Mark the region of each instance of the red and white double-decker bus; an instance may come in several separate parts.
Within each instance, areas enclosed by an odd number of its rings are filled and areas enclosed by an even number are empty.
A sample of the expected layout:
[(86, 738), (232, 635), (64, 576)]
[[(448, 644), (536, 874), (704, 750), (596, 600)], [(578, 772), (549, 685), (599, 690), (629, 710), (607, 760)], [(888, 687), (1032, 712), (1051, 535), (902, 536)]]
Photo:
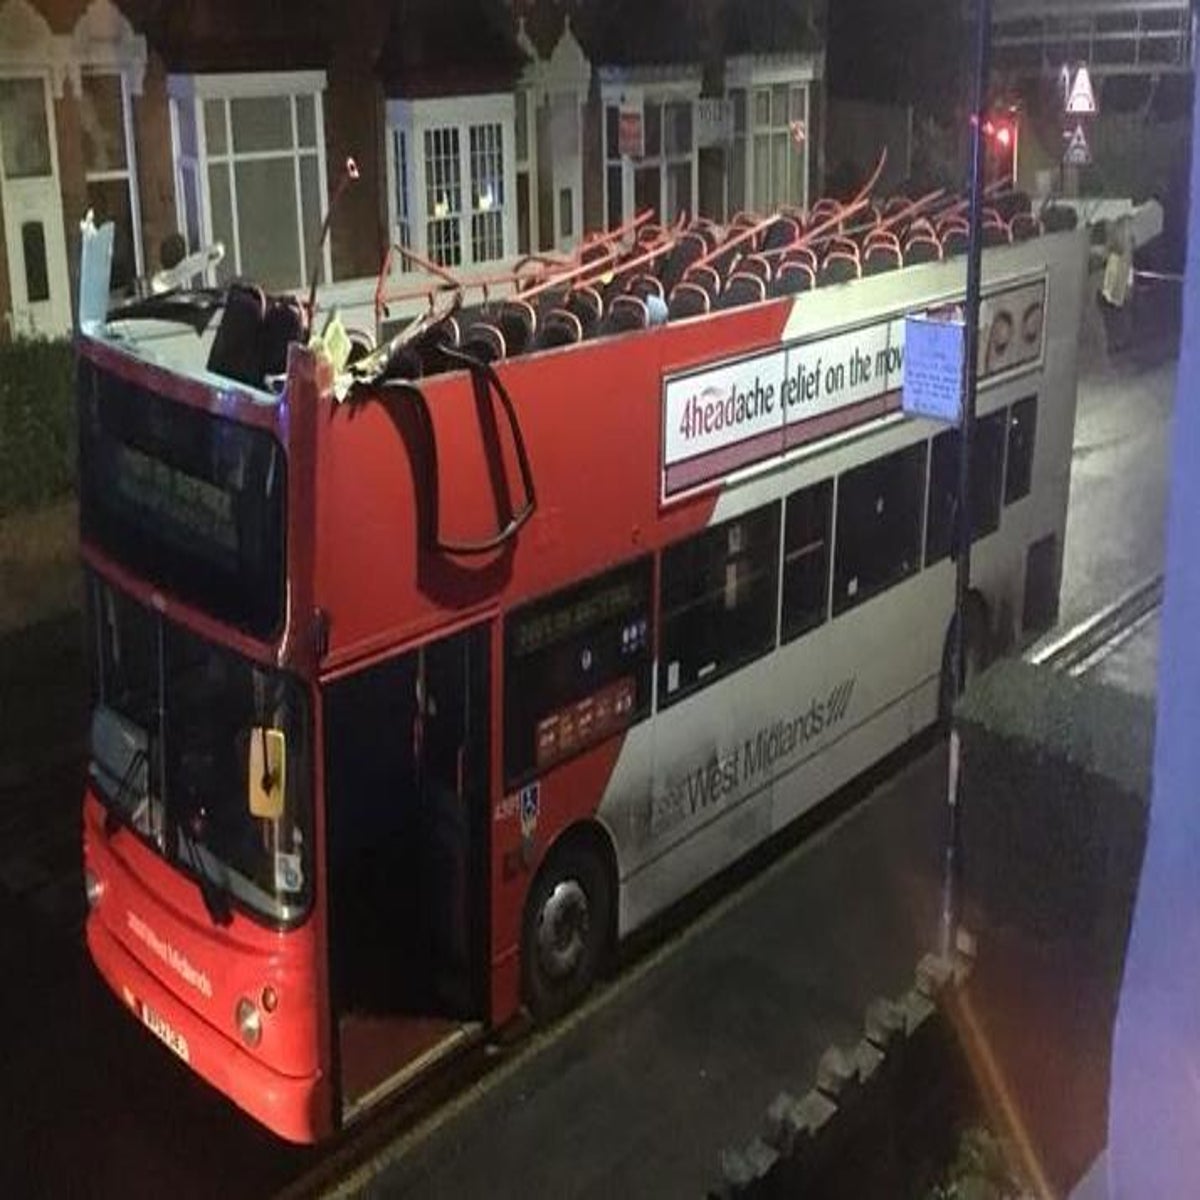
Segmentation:
[[(352, 366), (296, 339), (304, 311), (245, 290), (167, 296), (115, 313), (79, 340), (81, 523), (96, 684), (84, 826), (89, 952), (109, 986), (165, 1045), (260, 1122), (294, 1141), (317, 1140), (527, 1005), (540, 1017), (560, 1012), (584, 993), (610, 946), (938, 718), (955, 586), (951, 552), (958, 433), (899, 413), (905, 314), (941, 309), (961, 298), (964, 276), (955, 211), (935, 197), (878, 211), (867, 203), (716, 229), (703, 223), (592, 240), (572, 263), (533, 263), (515, 293), (473, 304), (445, 277), (432, 284), (427, 315)], [(969, 645), (975, 656), (1019, 641), (1054, 617), (1067, 497), (1085, 247), (1078, 232), (1045, 233), (1032, 215), (994, 216), (985, 253)]]

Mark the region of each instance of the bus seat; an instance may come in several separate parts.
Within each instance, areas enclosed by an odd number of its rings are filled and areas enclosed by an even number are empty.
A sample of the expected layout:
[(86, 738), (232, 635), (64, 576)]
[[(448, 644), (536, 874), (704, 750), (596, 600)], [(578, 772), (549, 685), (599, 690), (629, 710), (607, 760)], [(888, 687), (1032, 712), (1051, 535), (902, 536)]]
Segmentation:
[(704, 238), (695, 233), (684, 233), (676, 243), (662, 269), (661, 276), (665, 291), (670, 291), (676, 282), (683, 278), (688, 268), (709, 252)]
[(966, 253), (969, 241), (969, 236), (966, 230), (952, 225), (944, 234), (942, 240), (943, 255), (948, 258), (957, 256)]
[(647, 273), (642, 273), (635, 276), (630, 282), (628, 290), (630, 294), (646, 299), (651, 293), (661, 299), (665, 298), (662, 282), (658, 277)]
[(822, 287), (832, 284), (848, 282), (861, 276), (861, 269), (857, 257), (836, 249), (829, 252), (822, 263), (817, 278), (818, 285)]
[(506, 343), (502, 330), (495, 324), (481, 321), (469, 327), (465, 334), (461, 348), (482, 361), (491, 363), (506, 357), (507, 350)]
[(615, 333), (647, 328), (649, 324), (649, 311), (645, 300), (635, 295), (625, 294), (614, 298), (605, 323), (606, 331)]
[(207, 358), (207, 369), (224, 377), (256, 387), (263, 387), (264, 375), (262, 341), (267, 302), (262, 289), (254, 285), (238, 281), (230, 284), (226, 292), (223, 312)]
[(717, 309), (726, 309), (763, 301), (766, 297), (766, 286), (763, 280), (756, 275), (740, 272), (734, 273), (727, 282), (716, 304)]
[(721, 278), (715, 268), (709, 264), (702, 264), (689, 269), (685, 276), (684, 281), (700, 286), (708, 295), (710, 302), (714, 304), (721, 291)]
[(862, 264), (862, 272), (864, 276), (870, 276), (901, 268), (905, 264), (900, 250), (896, 246), (883, 242), (877, 242), (867, 248)]
[(801, 234), (800, 224), (795, 218), (788, 216), (779, 216), (767, 229), (763, 237), (761, 249), (766, 250), (779, 249), (790, 245), (797, 240)]
[(1040, 222), (1030, 212), (1016, 212), (1010, 222), (1010, 232), (1011, 240), (1015, 242), (1029, 240), (1040, 235), (1042, 231)]
[(306, 320), (300, 302), (291, 295), (269, 298), (263, 321), (261, 337), (262, 367), (263, 378), (286, 374), (288, 350), (293, 343), (306, 342)]
[(758, 277), (766, 284), (770, 283), (773, 274), (770, 261), (760, 254), (750, 254), (740, 261), (737, 269), (739, 273), (744, 272)]
[(711, 302), (708, 292), (696, 283), (686, 280), (676, 285), (671, 295), (669, 305), (669, 318), (673, 320), (704, 315), (711, 310)]
[(581, 323), (575, 314), (565, 309), (550, 309), (545, 315), (540, 325), (540, 329), (536, 342), (537, 348), (542, 349), (569, 345), (582, 341), (583, 333)]
[(530, 302), (519, 300), (507, 300), (496, 317), (496, 322), (504, 336), (509, 356), (521, 354), (531, 345), (537, 326), (536, 312)]
[(1005, 224), (987, 222), (982, 226), (983, 246), (990, 247), (1008, 244), (1011, 240), (1009, 230)]
[(603, 310), (603, 302), (599, 293), (596, 289), (586, 284), (580, 284), (572, 290), (565, 307), (579, 318), (584, 338), (591, 336), (597, 329)]
[(940, 261), (942, 257), (942, 250), (940, 244), (934, 236), (923, 233), (918, 233), (910, 237), (904, 248), (903, 254), (905, 262), (910, 265)]
[(798, 293), (810, 290), (815, 287), (815, 275), (811, 267), (804, 263), (793, 261), (785, 261), (781, 266), (777, 275), (771, 286), (771, 292), (773, 296)]
[(787, 250), (784, 255), (783, 263), (798, 263), (808, 266), (815, 276), (818, 267), (818, 261), (816, 253), (810, 248), (806, 246), (795, 246)]

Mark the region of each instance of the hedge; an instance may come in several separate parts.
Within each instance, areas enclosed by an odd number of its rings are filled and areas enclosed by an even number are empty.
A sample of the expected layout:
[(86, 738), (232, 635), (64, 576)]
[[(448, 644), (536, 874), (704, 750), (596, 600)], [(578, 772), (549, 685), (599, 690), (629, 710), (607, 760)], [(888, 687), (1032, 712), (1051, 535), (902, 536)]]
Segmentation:
[(19, 510), (38, 508), (71, 494), (75, 485), (76, 423), (73, 392), (74, 368), (73, 350), (70, 340), (21, 339), (0, 345), (0, 517)]

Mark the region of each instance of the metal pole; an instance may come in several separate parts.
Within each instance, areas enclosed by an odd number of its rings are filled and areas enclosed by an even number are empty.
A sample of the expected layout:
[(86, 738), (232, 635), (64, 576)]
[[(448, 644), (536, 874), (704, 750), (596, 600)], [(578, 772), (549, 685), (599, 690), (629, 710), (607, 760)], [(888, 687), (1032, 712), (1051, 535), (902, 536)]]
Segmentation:
[[(971, 520), (970, 503), (970, 458), (975, 419), (980, 313), (983, 196), (985, 184), (983, 127), (986, 117), (990, 48), (990, 0), (978, 0), (970, 138), (969, 238), (964, 316), (964, 348), (956, 532), (956, 586), (951, 648), (951, 698), (958, 698), (964, 676), (965, 616), (970, 577)], [(960, 757), (957, 731), (951, 722), (941, 940), (942, 955), (949, 956), (954, 950), (957, 930), (961, 865), (959, 786)]]

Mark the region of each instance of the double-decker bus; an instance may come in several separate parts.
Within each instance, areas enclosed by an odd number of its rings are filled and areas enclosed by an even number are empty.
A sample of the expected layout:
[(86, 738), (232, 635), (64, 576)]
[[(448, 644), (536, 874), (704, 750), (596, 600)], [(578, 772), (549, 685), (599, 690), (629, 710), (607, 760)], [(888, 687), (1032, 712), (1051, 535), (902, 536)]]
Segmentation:
[[(939, 717), (953, 606), (957, 432), (900, 413), (905, 314), (942, 311), (964, 292), (960, 208), (933, 197), (876, 208), (868, 201), (717, 227), (633, 227), (586, 244), (571, 262), (531, 263), (509, 292), (476, 303), (444, 273), (428, 286), (429, 308), (380, 349), (343, 354), (303, 338), (304, 308), (242, 289), (164, 297), (120, 310), (79, 338), (81, 527), (96, 692), (83, 820), (90, 955), (106, 982), (155, 1036), (254, 1118), (291, 1141), (316, 1141), (520, 1011), (552, 1017), (583, 995), (610, 947)], [(965, 631), (972, 659), (1023, 640), (1055, 616), (1068, 488), (1085, 249), (1082, 234), (989, 213), (973, 465), (971, 598)]]

